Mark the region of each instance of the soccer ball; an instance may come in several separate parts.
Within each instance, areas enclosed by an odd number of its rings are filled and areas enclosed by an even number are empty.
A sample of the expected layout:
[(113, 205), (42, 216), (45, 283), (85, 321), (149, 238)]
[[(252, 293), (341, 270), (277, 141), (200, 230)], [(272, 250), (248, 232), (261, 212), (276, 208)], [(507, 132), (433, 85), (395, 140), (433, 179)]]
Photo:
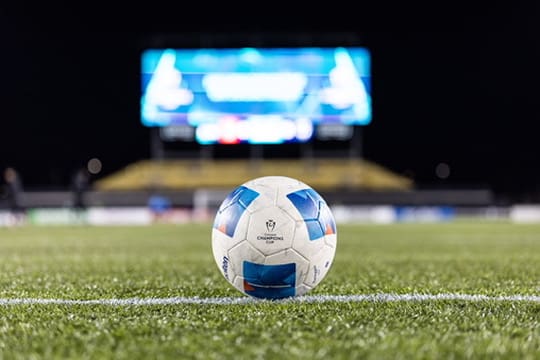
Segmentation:
[(221, 203), (214, 220), (212, 232), (212, 247), (215, 260), (225, 279), (241, 292), (252, 297), (266, 299), (278, 299), (303, 295), (318, 285), (328, 272), (334, 259), (337, 241), (337, 228), (332, 212), (324, 199), (313, 188), (298, 180), (282, 176), (266, 176), (251, 180), (234, 189)]

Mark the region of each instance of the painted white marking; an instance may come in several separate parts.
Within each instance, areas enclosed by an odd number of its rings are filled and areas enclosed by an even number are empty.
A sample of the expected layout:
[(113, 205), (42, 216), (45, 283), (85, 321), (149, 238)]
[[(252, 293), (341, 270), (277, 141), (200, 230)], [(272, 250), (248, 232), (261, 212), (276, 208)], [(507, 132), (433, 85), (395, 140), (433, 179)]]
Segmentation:
[(382, 293), (380, 294), (342, 295), (323, 295), (301, 296), (277, 300), (267, 300), (248, 297), (233, 297), (211, 298), (187, 297), (153, 298), (100, 299), (81, 300), (59, 299), (35, 298), (0, 298), (0, 306), (15, 305), (95, 305), (128, 306), (166, 305), (189, 304), (213, 304), (220, 305), (243, 304), (252, 304), (264, 302), (275, 302), (312, 303), (335, 302), (387, 302), (408, 301), (413, 302), (450, 300), (478, 302), (483, 301), (514, 302), (519, 301), (540, 303), (540, 295), (518, 295), (496, 296), (465, 294), (455, 294), (451, 293), (441, 294), (400, 294)]

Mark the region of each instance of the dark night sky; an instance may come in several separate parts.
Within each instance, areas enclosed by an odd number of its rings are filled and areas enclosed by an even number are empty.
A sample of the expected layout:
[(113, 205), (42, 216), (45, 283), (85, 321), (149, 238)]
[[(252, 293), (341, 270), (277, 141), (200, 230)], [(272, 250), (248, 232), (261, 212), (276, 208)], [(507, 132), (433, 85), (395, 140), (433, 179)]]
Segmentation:
[[(364, 156), (397, 172), (413, 176), (419, 186), (488, 187), (499, 193), (512, 193), (523, 196), (540, 193), (540, 156), (538, 94), (539, 36), (536, 13), (524, 5), (509, 9), (496, 7), (484, 18), (479, 7), (450, 31), (418, 32), (400, 30), (383, 32), (367, 31), (351, 22), (346, 26), (305, 20), (300, 27), (291, 16), (281, 19), (280, 30), (310, 32), (350, 31), (357, 33), (372, 52), (373, 122), (364, 129)], [(0, 39), (3, 55), (0, 60), (2, 78), (0, 104), (2, 108), (0, 135), (0, 167), (13, 166), (19, 169), (28, 187), (61, 187), (67, 184), (72, 170), (95, 156), (103, 160), (104, 174), (113, 172), (134, 161), (149, 157), (149, 133), (139, 122), (139, 53), (143, 38), (159, 31), (180, 34), (201, 31), (225, 34), (229, 31), (244, 32), (277, 30), (277, 24), (238, 17), (220, 28), (212, 17), (203, 22), (186, 19), (175, 25), (169, 15), (167, 26), (157, 26), (158, 21), (137, 27), (133, 18), (129, 23), (131, 32), (97, 31), (96, 19), (71, 10), (63, 29), (47, 27), (53, 16), (41, 17), (39, 9), (27, 14), (4, 9), (0, 13)], [(435, 166), (441, 162), (450, 164), (451, 174), (444, 182), (435, 176)], [(134, 19), (140, 20), (144, 11), (140, 8)], [(105, 19), (109, 25), (114, 16), (110, 15)]]

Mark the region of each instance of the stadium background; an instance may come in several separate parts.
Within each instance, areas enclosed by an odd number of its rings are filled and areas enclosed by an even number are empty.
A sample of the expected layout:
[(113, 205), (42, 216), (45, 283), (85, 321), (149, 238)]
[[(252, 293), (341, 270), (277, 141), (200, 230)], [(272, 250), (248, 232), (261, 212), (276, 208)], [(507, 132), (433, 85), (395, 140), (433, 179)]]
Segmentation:
[[(111, 359), (216, 359), (261, 358), (325, 359), (446, 358), (537, 359), (540, 347), (539, 305), (540, 253), (537, 80), (538, 76), (538, 12), (533, 3), (471, 3), (464, 9), (441, 3), (426, 4), (300, 3), (177, 2), (173, 4), (157, 3), (82, 3), (64, 4), (19, 2), (0, 5), (1, 81), (0, 171), (16, 168), (22, 181), (22, 203), (29, 217), (9, 217), (10, 198), (0, 176), (0, 359), (87, 358)], [(362, 130), (362, 156), (379, 170), (414, 179), (413, 189), (393, 191), (369, 188), (324, 190), (338, 220), (339, 236), (336, 259), (328, 278), (308, 296), (275, 303), (243, 297), (223, 279), (212, 257), (209, 222), (195, 223), (185, 204), (221, 200), (223, 192), (174, 191), (176, 210), (161, 217), (150, 217), (150, 199), (158, 209), (162, 204), (161, 191), (100, 192), (93, 186), (152, 155), (151, 132), (139, 124), (139, 58), (142, 38), (159, 33), (192, 40), (204, 31), (224, 37), (278, 31), (288, 34), (323, 34), (354, 33), (373, 52), (373, 122)], [(79, 205), (72, 179), (79, 169), (92, 170), (91, 188), (84, 192), (88, 211), (74, 212)], [(278, 172), (306, 168), (294, 160)], [(17, 218), (39, 226), (12, 226)], [(230, 181), (222, 172), (209, 179)], [(334, 171), (324, 171), (322, 175), (335, 179)], [(122, 222), (128, 226), (93, 226)], [(239, 154), (231, 148), (224, 158)], [(193, 182), (210, 178), (186, 177)], [(211, 210), (196, 219), (208, 219)], [(534, 223), (517, 225), (508, 220)]]
[[(304, 36), (307, 41), (316, 43), (319, 35), (339, 38), (344, 33), (353, 34), (372, 54), (373, 122), (362, 129), (362, 157), (396, 175), (410, 179), (414, 185), (412, 191), (390, 194), (361, 187), (337, 200), (355, 199), (351, 205), (376, 205), (427, 206), (465, 206), (470, 213), (507, 215), (512, 205), (540, 203), (540, 168), (536, 165), (538, 160), (536, 88), (538, 56), (538, 44), (534, 36), (533, 12), (521, 5), (513, 8), (500, 26), (492, 26), (508, 10), (494, 5), (485, 15), (474, 11), (463, 19), (464, 26), (453, 31), (419, 32), (396, 31), (390, 32), (360, 31), (353, 23), (320, 25), (316, 21), (294, 24), (292, 16), (285, 18), (281, 33)], [(99, 173), (91, 174), (89, 192), (84, 200), (87, 205), (145, 205), (156, 191), (130, 194), (94, 193), (96, 182), (152, 155), (150, 130), (141, 125), (139, 115), (140, 88), (139, 57), (148, 39), (161, 35), (194, 41), (202, 32), (226, 38), (230, 34), (272, 33), (278, 27), (269, 21), (260, 23), (238, 18), (224, 31), (211, 23), (212, 18), (194, 23), (187, 21), (164, 30), (150, 21), (138, 31), (125, 32), (97, 31), (90, 19), (94, 11), (85, 15), (72, 9), (63, 9), (70, 31), (51, 30), (45, 25), (54, 16), (40, 17), (36, 8), (30, 14), (4, 9), (1, 40), (6, 54), (0, 61), (3, 72), (2, 96), (3, 110), (0, 168), (14, 167), (21, 176), (27, 207), (69, 208), (75, 205), (72, 190), (74, 172), (93, 164)], [(191, 189), (186, 193), (180, 190), (176, 195), (166, 193), (180, 207), (193, 201)], [(7, 191), (3, 190), (0, 206), (8, 208)], [(235, 152), (225, 148), (220, 156), (225, 157)], [(438, 207), (434, 214), (447, 214)], [(137, 12), (133, 22), (140, 20)]]

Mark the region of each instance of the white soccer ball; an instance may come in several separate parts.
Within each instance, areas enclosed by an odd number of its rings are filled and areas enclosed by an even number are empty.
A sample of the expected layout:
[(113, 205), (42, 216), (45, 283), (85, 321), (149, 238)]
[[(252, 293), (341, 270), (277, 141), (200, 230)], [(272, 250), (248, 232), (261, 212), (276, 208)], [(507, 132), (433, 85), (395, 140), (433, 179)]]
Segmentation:
[(237, 289), (243, 293), (256, 298), (277, 299), (303, 295), (318, 285), (329, 271), (335, 255), (337, 240), (337, 229), (333, 215), (327, 203), (313, 188), (298, 180), (282, 176), (267, 176), (251, 180), (234, 189), (224, 200), (219, 208), (215, 217), (212, 232), (212, 247), (215, 260), (224, 277)]

